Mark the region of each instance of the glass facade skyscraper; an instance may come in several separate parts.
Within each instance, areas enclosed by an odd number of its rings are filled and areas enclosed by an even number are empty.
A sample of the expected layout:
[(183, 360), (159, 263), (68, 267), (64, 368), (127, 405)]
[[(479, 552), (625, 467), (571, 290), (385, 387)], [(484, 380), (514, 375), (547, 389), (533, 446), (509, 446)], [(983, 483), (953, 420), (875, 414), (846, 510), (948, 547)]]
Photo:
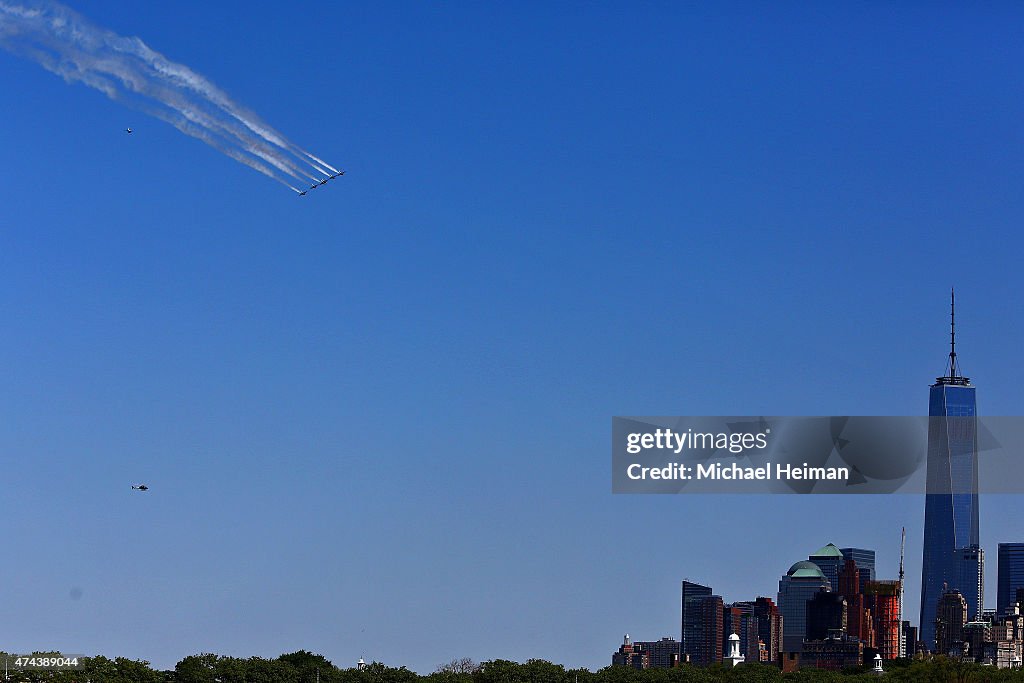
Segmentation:
[[(920, 613), (920, 638), (930, 648), (935, 649), (935, 621), (938, 602), (946, 591), (957, 590), (969, 598), (980, 595), (979, 574), (965, 571), (963, 566), (966, 553), (979, 548), (979, 520), (976, 388), (959, 372), (955, 349), (955, 329), (951, 324), (951, 348), (946, 376), (938, 377), (930, 389), (925, 520)], [(984, 605), (968, 605), (979, 613)]]
[(839, 587), (839, 575), (846, 560), (841, 552), (834, 544), (830, 543), (809, 556), (808, 560), (818, 566), (829, 581), (831, 592), (837, 592)]
[(985, 558), (983, 549), (974, 545), (963, 548), (959, 548), (954, 551), (954, 562), (959, 569), (960, 574), (956, 584), (964, 595), (968, 605), (968, 613), (971, 620), (982, 620), (984, 589), (984, 572)]
[(1011, 606), (1016, 603), (1018, 590), (1024, 589), (1024, 543), (1000, 543), (998, 547), (997, 570), (997, 608), (1000, 614), (1006, 614)]
[(829, 580), (817, 565), (809, 561), (802, 561), (794, 564), (779, 582), (779, 609), (782, 615), (783, 643), (783, 651), (789, 653), (798, 653), (802, 651), (807, 625), (807, 603), (819, 592), (830, 592), (831, 588)]

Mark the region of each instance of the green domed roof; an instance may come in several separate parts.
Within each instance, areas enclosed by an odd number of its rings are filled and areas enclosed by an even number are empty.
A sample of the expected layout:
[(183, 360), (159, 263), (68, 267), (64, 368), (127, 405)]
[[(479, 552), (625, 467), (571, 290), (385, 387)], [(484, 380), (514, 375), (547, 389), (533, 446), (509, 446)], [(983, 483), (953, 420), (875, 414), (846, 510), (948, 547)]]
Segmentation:
[(812, 553), (810, 557), (836, 557), (840, 558), (843, 557), (842, 553), (834, 544), (830, 543), (813, 553)]
[(826, 577), (818, 566), (809, 561), (801, 561), (794, 564), (787, 573), (788, 576), (796, 578), (818, 578), (825, 579)]

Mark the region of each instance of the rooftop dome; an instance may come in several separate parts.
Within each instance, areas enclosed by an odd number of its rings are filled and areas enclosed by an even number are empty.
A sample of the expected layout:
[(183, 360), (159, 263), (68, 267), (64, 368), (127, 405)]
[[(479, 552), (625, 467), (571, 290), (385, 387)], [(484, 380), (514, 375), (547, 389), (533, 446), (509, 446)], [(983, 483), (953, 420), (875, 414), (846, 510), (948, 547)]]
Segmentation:
[(796, 578), (818, 578), (825, 579), (826, 577), (817, 565), (809, 561), (801, 561), (794, 564), (787, 573), (788, 576)]
[(842, 553), (834, 544), (830, 543), (811, 554), (811, 557), (828, 557), (839, 558), (844, 557)]

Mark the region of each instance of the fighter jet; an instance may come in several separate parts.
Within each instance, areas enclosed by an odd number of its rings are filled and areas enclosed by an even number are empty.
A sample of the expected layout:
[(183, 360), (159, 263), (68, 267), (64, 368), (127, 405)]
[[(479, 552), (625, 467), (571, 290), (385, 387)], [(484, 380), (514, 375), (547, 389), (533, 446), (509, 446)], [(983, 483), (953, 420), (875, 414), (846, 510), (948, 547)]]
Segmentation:
[(144, 491), (148, 490), (148, 486), (144, 484), (141, 484), (137, 485), (133, 485), (131, 488), (134, 490)]
[(130, 134), (133, 132), (131, 128), (129, 127), (127, 127), (125, 131), (126, 133)]
[(299, 196), (303, 196), (307, 194), (307, 192), (305, 189), (304, 191), (297, 192)]

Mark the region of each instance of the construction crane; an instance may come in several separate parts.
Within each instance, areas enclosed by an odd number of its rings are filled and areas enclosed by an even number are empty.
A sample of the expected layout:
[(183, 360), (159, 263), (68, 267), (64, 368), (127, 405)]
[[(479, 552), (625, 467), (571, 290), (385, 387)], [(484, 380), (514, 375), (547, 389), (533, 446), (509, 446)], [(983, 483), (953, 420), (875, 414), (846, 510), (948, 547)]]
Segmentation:
[(907, 651), (906, 634), (903, 628), (903, 618), (904, 578), (904, 561), (905, 539), (906, 538), (905, 527), (903, 527), (901, 537), (900, 559), (898, 579), (899, 579), (899, 597), (898, 601), (899, 619), (899, 656), (902, 658), (907, 656)]

